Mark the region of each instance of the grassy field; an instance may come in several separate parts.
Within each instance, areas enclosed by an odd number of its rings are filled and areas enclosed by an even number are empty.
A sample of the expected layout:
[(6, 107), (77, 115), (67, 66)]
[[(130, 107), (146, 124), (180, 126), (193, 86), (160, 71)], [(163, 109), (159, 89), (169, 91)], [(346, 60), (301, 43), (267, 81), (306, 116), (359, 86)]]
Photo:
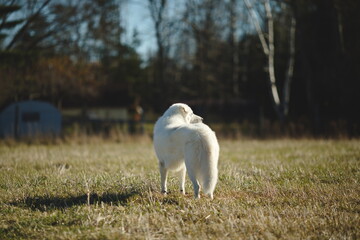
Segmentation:
[(84, 144), (66, 143), (52, 145), (0, 144), (0, 239), (280, 239), (360, 239), (360, 140), (266, 140), (220, 141), (221, 153), (219, 164), (219, 181), (212, 201), (205, 197), (195, 201), (189, 179), (187, 182), (187, 193), (185, 197), (178, 193), (178, 183), (176, 178), (170, 178), (169, 186), (170, 194), (165, 197), (159, 193), (159, 177), (156, 160), (150, 140), (116, 143), (96, 141)]

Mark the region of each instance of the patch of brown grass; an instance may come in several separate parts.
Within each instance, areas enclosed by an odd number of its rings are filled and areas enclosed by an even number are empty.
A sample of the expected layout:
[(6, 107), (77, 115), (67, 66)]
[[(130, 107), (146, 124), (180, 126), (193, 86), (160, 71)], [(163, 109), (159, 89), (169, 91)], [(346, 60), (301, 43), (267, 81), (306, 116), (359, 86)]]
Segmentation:
[(49, 145), (39, 144), (0, 144), (0, 239), (250, 239), (306, 239), (310, 238), (323, 239), (360, 239), (360, 204), (359, 200), (360, 192), (359, 182), (360, 176), (360, 145), (358, 140), (317, 141), (311, 140), (220, 141), (221, 151), (219, 166), (219, 181), (214, 194), (214, 201), (204, 197), (198, 200), (193, 199), (192, 188), (189, 180), (186, 185), (187, 194), (184, 196), (179, 193), (177, 179), (172, 177), (168, 180), (170, 193), (166, 196), (160, 194), (157, 163), (150, 139), (134, 138), (129, 141), (121, 142), (104, 141), (100, 139), (88, 140), (82, 142), (72, 141)]

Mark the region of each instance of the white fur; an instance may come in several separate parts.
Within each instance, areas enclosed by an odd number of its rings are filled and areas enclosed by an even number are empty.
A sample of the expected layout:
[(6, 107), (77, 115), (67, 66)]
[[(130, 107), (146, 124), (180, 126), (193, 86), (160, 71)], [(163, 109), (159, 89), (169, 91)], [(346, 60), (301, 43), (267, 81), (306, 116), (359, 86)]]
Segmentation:
[(158, 120), (155, 125), (154, 132), (154, 148), (159, 161), (159, 165), (161, 178), (161, 189), (163, 193), (167, 193), (167, 179), (168, 171), (174, 171), (179, 173), (180, 181), (180, 190), (185, 195), (185, 187), (184, 189), (186, 170), (193, 185), (195, 198), (199, 198), (200, 187), (202, 187), (204, 192), (212, 198), (218, 176), (218, 169), (217, 169), (219, 154), (219, 145), (215, 133), (206, 125), (202, 123), (202, 118), (194, 114), (188, 105), (180, 103), (176, 103), (169, 107), (165, 112)]

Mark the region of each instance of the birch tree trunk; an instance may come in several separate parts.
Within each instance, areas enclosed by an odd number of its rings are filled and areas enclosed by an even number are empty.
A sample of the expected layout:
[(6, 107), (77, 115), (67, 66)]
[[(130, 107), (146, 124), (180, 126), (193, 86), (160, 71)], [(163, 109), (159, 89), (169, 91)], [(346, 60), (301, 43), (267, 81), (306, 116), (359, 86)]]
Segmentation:
[(283, 113), (285, 118), (289, 117), (288, 116), (289, 111), (290, 93), (290, 89), (293, 76), (294, 65), (295, 59), (295, 38), (296, 20), (294, 16), (291, 16), (290, 34), (289, 39), (289, 56), (288, 67), (286, 75), (284, 84), (283, 97)]
[(289, 109), (290, 93), (290, 89), (293, 75), (295, 52), (295, 36), (296, 22), (294, 17), (292, 16), (290, 29), (289, 44), (289, 57), (288, 66), (285, 79), (283, 91), (283, 97), (282, 102), (279, 96), (278, 88), (276, 83), (275, 68), (275, 57), (274, 34), (274, 22), (270, 4), (270, 0), (265, 0), (263, 2), (266, 15), (267, 25), (268, 31), (267, 33), (268, 37), (268, 41), (266, 41), (265, 35), (261, 28), (260, 23), (257, 17), (253, 6), (249, 0), (243, 0), (248, 10), (260, 40), (264, 54), (267, 56), (270, 92), (272, 98), (273, 104), (274, 109), (280, 121), (283, 122), (288, 115)]
[(269, 54), (269, 50), (267, 42), (266, 43), (265, 37), (260, 25), (259, 21), (253, 8), (253, 6), (249, 0), (244, 0), (244, 2), (246, 6), (247, 7), (252, 21), (254, 25), (261, 43), (265, 55), (267, 55)]
[(268, 68), (270, 85), (271, 93), (275, 110), (280, 120), (283, 121), (283, 113), (281, 110), (281, 104), (280, 100), (276, 83), (275, 71), (274, 60), (275, 51), (274, 42), (274, 25), (273, 18), (271, 10), (270, 2), (271, 1), (267, 0), (264, 3), (264, 5), (266, 13), (268, 29)]

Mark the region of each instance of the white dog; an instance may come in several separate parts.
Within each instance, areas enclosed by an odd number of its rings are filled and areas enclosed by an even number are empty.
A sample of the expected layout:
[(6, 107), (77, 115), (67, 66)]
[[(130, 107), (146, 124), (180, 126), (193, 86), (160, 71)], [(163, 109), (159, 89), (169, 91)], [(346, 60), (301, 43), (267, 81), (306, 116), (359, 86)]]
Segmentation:
[(187, 104), (177, 103), (169, 107), (165, 112), (158, 120), (155, 125), (154, 132), (154, 148), (159, 161), (159, 165), (161, 177), (161, 187), (162, 193), (167, 194), (167, 176), (169, 170), (178, 172), (180, 177), (180, 191), (185, 195), (185, 176), (187, 170), (189, 178), (192, 182), (194, 190), (195, 198), (199, 198), (200, 187), (202, 187), (205, 194), (209, 195), (212, 200), (213, 194), (218, 176), (218, 169), (217, 169), (219, 154), (219, 147), (217, 139), (214, 132), (206, 125), (202, 123), (202, 118), (194, 114), (192, 110)]

